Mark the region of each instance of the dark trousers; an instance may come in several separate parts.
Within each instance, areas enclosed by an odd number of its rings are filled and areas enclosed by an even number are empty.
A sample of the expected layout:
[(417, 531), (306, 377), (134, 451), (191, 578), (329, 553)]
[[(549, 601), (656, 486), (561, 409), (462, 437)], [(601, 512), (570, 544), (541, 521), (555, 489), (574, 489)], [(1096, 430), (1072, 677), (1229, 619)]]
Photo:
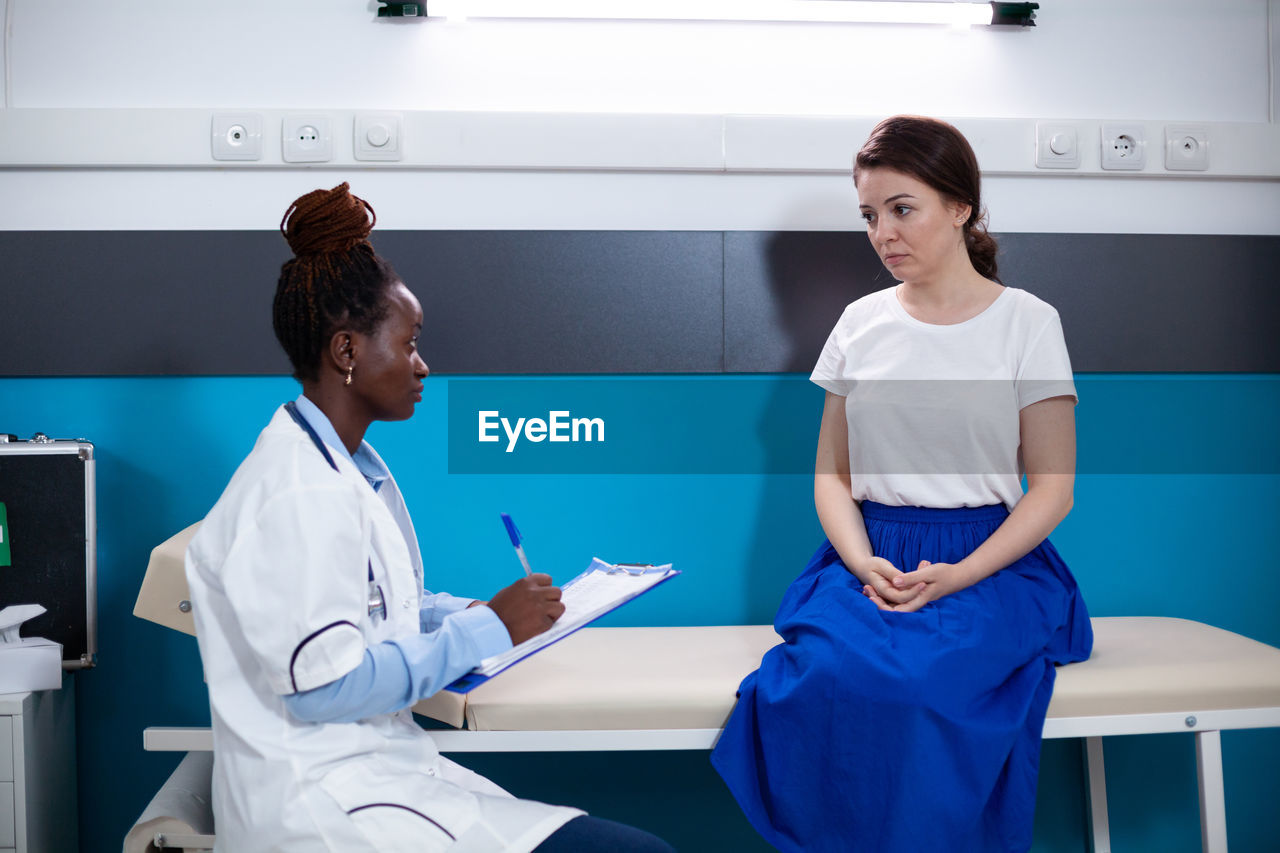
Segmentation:
[(534, 853), (674, 853), (675, 849), (658, 837), (630, 826), (604, 819), (588, 816), (578, 816), (564, 825), (535, 849)]

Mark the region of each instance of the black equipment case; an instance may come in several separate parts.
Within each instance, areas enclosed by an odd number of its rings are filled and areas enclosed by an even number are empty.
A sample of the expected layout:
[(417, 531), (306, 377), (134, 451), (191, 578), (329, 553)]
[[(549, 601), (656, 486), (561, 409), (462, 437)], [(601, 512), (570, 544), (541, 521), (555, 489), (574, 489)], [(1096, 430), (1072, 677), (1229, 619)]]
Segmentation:
[(43, 637), (63, 644), (63, 670), (76, 670), (93, 666), (96, 661), (96, 506), (94, 445), (86, 440), (51, 440), (39, 432), (29, 441), (20, 441), (9, 435), (0, 434), (0, 500), (7, 518), (0, 547), (0, 562), (6, 553), (1, 545), (7, 545), (9, 565), (0, 565), (0, 608), (15, 604), (40, 604), (48, 612), (23, 624), (22, 636)]

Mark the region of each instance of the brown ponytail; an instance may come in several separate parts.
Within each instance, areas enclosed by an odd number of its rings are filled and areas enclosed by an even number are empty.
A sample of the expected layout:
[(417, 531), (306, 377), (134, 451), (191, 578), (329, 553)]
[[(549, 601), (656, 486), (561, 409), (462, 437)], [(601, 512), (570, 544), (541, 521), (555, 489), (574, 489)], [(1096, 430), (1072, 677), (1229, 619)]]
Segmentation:
[(940, 120), (918, 116), (900, 115), (885, 119), (876, 126), (854, 159), (854, 180), (861, 169), (886, 168), (910, 175), (927, 184), (946, 198), (970, 206), (970, 214), (963, 227), (965, 243), (970, 260), (980, 275), (999, 282), (997, 270), (997, 242), (986, 229), (987, 214), (981, 203), (981, 173), (972, 147), (955, 127)]
[(986, 229), (986, 217), (985, 212), (978, 220), (967, 223), (964, 230), (965, 242), (970, 259), (977, 272), (984, 277), (999, 282), (996, 259), (998, 248), (997, 242)]

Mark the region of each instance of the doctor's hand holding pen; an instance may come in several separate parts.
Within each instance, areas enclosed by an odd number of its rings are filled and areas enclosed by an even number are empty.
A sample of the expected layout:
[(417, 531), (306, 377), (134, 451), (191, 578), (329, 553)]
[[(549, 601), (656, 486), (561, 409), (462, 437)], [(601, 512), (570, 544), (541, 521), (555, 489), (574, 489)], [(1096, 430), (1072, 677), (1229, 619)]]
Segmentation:
[(563, 613), (565, 608), (561, 601), (561, 589), (551, 584), (551, 576), (541, 573), (535, 573), (522, 578), (494, 595), (486, 604), (498, 615), (510, 634), (513, 646), (547, 630)]
[(499, 592), (489, 602), (474, 602), (478, 604), (485, 603), (496, 613), (507, 629), (514, 646), (545, 631), (563, 614), (565, 608), (561, 601), (561, 589), (551, 584), (551, 577), (546, 574), (533, 572), (521, 544), (522, 537), (509, 515), (501, 512), (501, 518), (526, 576)]

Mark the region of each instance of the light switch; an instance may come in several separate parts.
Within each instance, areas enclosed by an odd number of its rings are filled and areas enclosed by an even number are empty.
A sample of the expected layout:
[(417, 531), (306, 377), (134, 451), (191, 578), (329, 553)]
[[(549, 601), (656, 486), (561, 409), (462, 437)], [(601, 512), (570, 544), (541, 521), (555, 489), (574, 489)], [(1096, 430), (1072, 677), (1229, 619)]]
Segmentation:
[(360, 113), (355, 116), (354, 129), (354, 155), (356, 160), (377, 161), (397, 161), (403, 158), (403, 122), (401, 113)]

